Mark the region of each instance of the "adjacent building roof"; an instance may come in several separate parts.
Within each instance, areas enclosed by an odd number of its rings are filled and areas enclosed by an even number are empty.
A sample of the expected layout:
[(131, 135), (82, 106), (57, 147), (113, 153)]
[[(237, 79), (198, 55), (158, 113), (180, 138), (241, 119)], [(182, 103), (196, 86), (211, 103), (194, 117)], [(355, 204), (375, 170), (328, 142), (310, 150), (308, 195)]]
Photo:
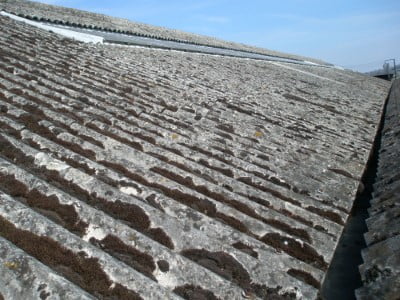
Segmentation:
[[(389, 87), (389, 82), (323, 65), (306, 65), (130, 46), (82, 43), (31, 26), (0, 15), (0, 178), (0, 294), (6, 299), (62, 298), (149, 299), (233, 299), (316, 298), (357, 192), (374, 140)], [(138, 24), (83, 12), (28, 2), (2, 0), (0, 9), (30, 17), (41, 16), (53, 21), (79, 19), (81, 23), (108, 29), (142, 28)], [(202, 41), (202, 37), (145, 26), (155, 37), (167, 33), (189, 41)]]
[(301, 60), (308, 60), (317, 63), (327, 64), (326, 62), (313, 58), (308, 58), (297, 55), (284, 53), (232, 42), (217, 39), (212, 37), (193, 34), (177, 30), (161, 27), (135, 22), (128, 20), (90, 12), (56, 6), (51, 6), (40, 3), (22, 0), (2, 0), (0, 5), (5, 11), (32, 19), (69, 26), (90, 29), (99, 29), (108, 32), (116, 32), (145, 37), (150, 37), (170, 41), (177, 41), (183, 43), (187, 43), (201, 45), (206, 45), (228, 49), (233, 49), (275, 56), (283, 56), (289, 58)]
[(396, 80), (393, 85), (386, 109), (385, 120), (382, 133), (377, 178), (374, 188), (373, 197), (369, 211), (370, 218), (366, 220), (369, 231), (365, 234), (365, 238), (368, 248), (363, 251), (364, 264), (360, 266), (361, 273), (364, 286), (355, 292), (359, 299), (398, 299), (400, 292), (400, 202), (400, 128), (400, 81)]

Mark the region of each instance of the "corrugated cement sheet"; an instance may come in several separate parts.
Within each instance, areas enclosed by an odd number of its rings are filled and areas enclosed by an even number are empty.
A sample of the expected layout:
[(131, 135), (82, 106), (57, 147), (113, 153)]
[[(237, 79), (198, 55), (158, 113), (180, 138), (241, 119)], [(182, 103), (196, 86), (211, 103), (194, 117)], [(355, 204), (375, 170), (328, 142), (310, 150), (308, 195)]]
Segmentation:
[(26, 16), (38, 20), (54, 22), (61, 24), (77, 27), (102, 29), (115, 32), (115, 31), (142, 36), (159, 38), (164, 40), (177, 41), (186, 43), (187, 42), (200, 45), (206, 45), (251, 52), (268, 55), (290, 58), (290, 59), (307, 60), (318, 63), (327, 64), (319, 60), (265, 49), (247, 45), (222, 40), (211, 37), (194, 34), (172, 29), (156, 26), (135, 22), (128, 20), (95, 13), (41, 3), (23, 0), (0, 0), (0, 8), (6, 11), (17, 15)]
[(4, 17), (0, 17), (0, 252), (0, 292), (5, 299), (63, 298), (140, 299), (235, 299), (316, 298), (352, 205), (376, 132), (390, 83), (358, 74), (334, 69), (125, 46), (82, 44)]

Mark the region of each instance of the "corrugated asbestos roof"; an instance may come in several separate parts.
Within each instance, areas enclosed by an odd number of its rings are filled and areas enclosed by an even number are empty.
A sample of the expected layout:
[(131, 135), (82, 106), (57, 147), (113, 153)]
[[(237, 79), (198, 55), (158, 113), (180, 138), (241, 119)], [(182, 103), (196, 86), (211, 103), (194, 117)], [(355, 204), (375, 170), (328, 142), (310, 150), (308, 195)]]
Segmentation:
[(362, 251), (364, 263), (360, 267), (363, 283), (363, 287), (357, 290), (356, 294), (358, 299), (398, 299), (400, 294), (400, 182), (400, 82), (397, 78), (393, 85), (386, 109), (385, 121), (382, 134), (382, 143), (379, 155), (379, 162), (376, 182), (374, 186), (374, 191), (367, 221), (368, 231), (365, 235), (365, 239), (368, 247)]
[(0, 294), (7, 299), (61, 298), (148, 299), (233, 299), (316, 298), (355, 197), (376, 132), (389, 86), (387, 82), (350, 72), (335, 69), (135, 47), (84, 44), (58, 36), (0, 16), (0, 177)]
[(188, 42), (192, 44), (205, 45), (230, 49), (253, 52), (268, 55), (282, 56), (293, 59), (312, 61), (318, 63), (327, 64), (319, 59), (307, 58), (301, 56), (283, 53), (265, 49), (237, 43), (221, 40), (211, 37), (199, 35), (171, 29), (134, 22), (128, 20), (90, 12), (56, 6), (52, 6), (40, 3), (22, 0), (1, 0), (0, 3), (2, 9), (14, 14), (24, 16), (38, 20), (54, 22), (61, 25), (65, 25), (90, 29), (102, 29), (111, 32), (118, 32), (136, 35), (146, 37), (155, 37), (159, 39), (170, 41), (178, 41), (184, 43)]

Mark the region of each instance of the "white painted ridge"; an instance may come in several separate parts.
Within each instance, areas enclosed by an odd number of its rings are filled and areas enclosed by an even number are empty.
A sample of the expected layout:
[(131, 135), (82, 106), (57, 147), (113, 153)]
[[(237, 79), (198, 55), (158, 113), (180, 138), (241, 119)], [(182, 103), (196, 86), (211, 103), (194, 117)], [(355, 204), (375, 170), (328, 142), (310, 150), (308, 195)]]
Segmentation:
[(13, 15), (3, 11), (1, 11), (0, 14), (4, 16), (7, 16), (17, 21), (23, 22), (41, 29), (61, 35), (81, 42), (90, 43), (103, 43), (104, 39), (101, 37), (84, 33), (77, 32), (66, 29), (61, 28), (43, 24)]

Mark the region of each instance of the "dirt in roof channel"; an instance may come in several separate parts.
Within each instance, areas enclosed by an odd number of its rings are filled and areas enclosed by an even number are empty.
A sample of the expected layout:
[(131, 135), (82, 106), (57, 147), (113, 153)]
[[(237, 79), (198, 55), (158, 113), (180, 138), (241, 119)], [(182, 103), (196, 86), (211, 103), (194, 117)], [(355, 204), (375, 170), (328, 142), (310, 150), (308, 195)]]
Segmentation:
[(258, 253), (250, 246), (241, 242), (237, 242), (231, 245), (233, 246), (233, 247), (255, 258), (258, 258)]
[(304, 282), (309, 284), (317, 289), (319, 289), (321, 285), (320, 286), (320, 282), (316, 280), (313, 276), (306, 272), (301, 270), (293, 269), (291, 269), (287, 271), (288, 274)]
[(20, 201), (24, 202), (37, 211), (51, 219), (53, 221), (63, 226), (72, 232), (77, 234), (81, 237), (85, 234), (88, 224), (80, 220), (79, 216), (73, 205), (65, 205), (61, 204), (55, 195), (47, 196), (35, 189), (29, 191), (27, 186), (19, 181), (12, 175), (0, 175), (0, 190), (2, 190), (13, 197), (17, 197)]
[(152, 274), (156, 267), (153, 258), (149, 255), (140, 251), (133, 247), (126, 244), (117, 237), (113, 235), (108, 235), (100, 241), (94, 238), (90, 238), (90, 242), (95, 245), (102, 249), (106, 252), (122, 261), (128, 265), (132, 267), (146, 276), (157, 282), (157, 281), (153, 274)]
[(283, 251), (298, 259), (310, 264), (322, 270), (326, 270), (328, 266), (323, 257), (317, 253), (315, 249), (304, 243), (301, 243), (294, 239), (287, 237), (282, 236), (278, 233), (267, 233), (260, 239), (269, 245), (270, 245), (279, 251)]
[(113, 285), (113, 283), (102, 269), (97, 258), (90, 258), (86, 253), (82, 251), (76, 254), (62, 246), (62, 245), (46, 236), (38, 236), (26, 230), (19, 229), (7, 220), (0, 216), (0, 235), (57, 272), (83, 289), (100, 299), (127, 299), (138, 300), (143, 299), (135, 292), (130, 290), (119, 284)]
[(35, 166), (33, 157), (29, 157), (24, 153), (15, 147), (6, 139), (0, 136), (0, 142), (5, 146), (0, 148), (0, 153), (10, 160), (28, 169), (35, 174), (68, 193), (87, 203), (104, 211), (115, 218), (126, 221), (130, 227), (138, 230), (151, 237), (162, 244), (172, 249), (174, 248), (173, 242), (163, 229), (159, 228), (150, 228), (150, 222), (149, 218), (142, 208), (134, 204), (126, 203), (119, 200), (112, 202), (98, 196), (94, 193), (90, 193), (82, 189), (76, 184), (61, 177), (57, 171), (49, 170), (44, 167), (38, 168), (40, 167)]
[(178, 295), (187, 300), (218, 300), (221, 298), (217, 298), (211, 291), (206, 290), (199, 286), (189, 285), (183, 285), (185, 286), (180, 286), (176, 287), (173, 291)]
[(271, 288), (264, 285), (253, 283), (248, 272), (234, 257), (227, 253), (222, 251), (216, 252), (211, 252), (204, 249), (189, 249), (182, 251), (182, 255), (196, 262), (204, 267), (233, 282), (242, 288), (247, 295), (255, 295), (263, 299), (296, 299), (295, 293), (279, 293), (282, 287)]

